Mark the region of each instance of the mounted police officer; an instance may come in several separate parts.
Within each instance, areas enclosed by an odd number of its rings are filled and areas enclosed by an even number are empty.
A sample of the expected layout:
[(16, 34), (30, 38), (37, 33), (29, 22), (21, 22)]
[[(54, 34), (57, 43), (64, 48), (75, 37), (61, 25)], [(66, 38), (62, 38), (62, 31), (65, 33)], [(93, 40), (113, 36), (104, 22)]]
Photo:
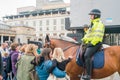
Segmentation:
[(101, 11), (97, 9), (93, 9), (93, 11), (92, 9), (90, 13), (89, 13), (91, 21), (91, 24), (89, 28), (86, 33), (82, 39), (83, 43), (87, 45), (87, 46), (84, 56), (85, 61), (86, 75), (85, 75), (82, 77), (86, 80), (90, 80), (91, 78), (92, 63), (91, 58), (97, 51), (101, 46), (102, 44), (104, 34), (105, 28), (103, 24), (100, 20), (101, 15)]

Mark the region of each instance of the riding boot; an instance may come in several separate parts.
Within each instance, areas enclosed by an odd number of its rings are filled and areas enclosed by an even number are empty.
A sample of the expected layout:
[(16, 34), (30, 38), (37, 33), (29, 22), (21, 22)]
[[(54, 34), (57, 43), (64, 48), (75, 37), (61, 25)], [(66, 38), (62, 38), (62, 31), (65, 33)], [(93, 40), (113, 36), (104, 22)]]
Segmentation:
[(86, 80), (90, 80), (91, 78), (91, 67), (92, 69), (91, 59), (86, 59), (85, 62), (86, 73), (87, 74), (83, 76), (83, 79)]

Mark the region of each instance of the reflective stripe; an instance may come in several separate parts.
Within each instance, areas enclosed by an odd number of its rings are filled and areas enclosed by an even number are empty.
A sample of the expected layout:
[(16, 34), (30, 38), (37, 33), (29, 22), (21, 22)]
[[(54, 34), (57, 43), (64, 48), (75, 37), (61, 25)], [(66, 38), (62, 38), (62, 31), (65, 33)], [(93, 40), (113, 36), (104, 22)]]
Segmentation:
[(97, 32), (104, 33), (104, 31), (102, 30), (96, 30), (93, 32)]
[(97, 21), (100, 19), (95, 19), (97, 20), (93, 21), (93, 25), (91, 29), (89, 29), (83, 39), (83, 40), (85, 43), (90, 42), (94, 45), (95, 45), (99, 42), (102, 42), (104, 34), (105, 29), (103, 23), (102, 25), (101, 21)]
[(95, 34), (96, 35), (91, 35), (87, 36), (88, 38), (95, 37), (95, 36), (101, 38), (103, 37), (103, 35)]

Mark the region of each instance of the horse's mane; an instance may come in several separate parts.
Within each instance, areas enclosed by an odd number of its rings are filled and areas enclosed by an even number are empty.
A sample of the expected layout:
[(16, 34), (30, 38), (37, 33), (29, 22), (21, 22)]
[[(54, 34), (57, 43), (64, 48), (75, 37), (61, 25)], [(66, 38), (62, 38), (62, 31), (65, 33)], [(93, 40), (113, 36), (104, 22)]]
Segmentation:
[(72, 38), (67, 36), (62, 36), (58, 37), (53, 37), (51, 38), (63, 40), (68, 42), (75, 43), (77, 44), (78, 42)]

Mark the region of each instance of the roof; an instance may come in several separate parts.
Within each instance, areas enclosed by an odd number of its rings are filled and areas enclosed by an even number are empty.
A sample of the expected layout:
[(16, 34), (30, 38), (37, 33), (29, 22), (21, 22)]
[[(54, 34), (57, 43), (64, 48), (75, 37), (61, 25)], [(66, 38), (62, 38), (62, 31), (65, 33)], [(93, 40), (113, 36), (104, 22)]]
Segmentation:
[[(105, 28), (105, 33), (120, 33), (120, 25), (106, 25)], [(68, 30), (74, 30), (83, 29), (83, 27), (79, 27), (81, 26), (77, 27), (73, 27), (65, 28)]]
[(25, 14), (25, 16), (34, 15), (40, 14), (49, 13), (54, 12), (52, 13), (57, 12), (65, 12), (66, 11), (66, 7), (64, 7), (60, 8), (50, 9), (40, 10), (30, 11), (32, 12), (28, 11), (19, 13), (21, 14), (16, 15), (12, 15), (3, 17), (4, 18), (8, 18), (13, 19), (13, 17), (16, 17), (17, 19), (18, 16), (23, 17)]
[(109, 26), (105, 26), (105, 33), (120, 33), (120, 25), (107, 25)]

